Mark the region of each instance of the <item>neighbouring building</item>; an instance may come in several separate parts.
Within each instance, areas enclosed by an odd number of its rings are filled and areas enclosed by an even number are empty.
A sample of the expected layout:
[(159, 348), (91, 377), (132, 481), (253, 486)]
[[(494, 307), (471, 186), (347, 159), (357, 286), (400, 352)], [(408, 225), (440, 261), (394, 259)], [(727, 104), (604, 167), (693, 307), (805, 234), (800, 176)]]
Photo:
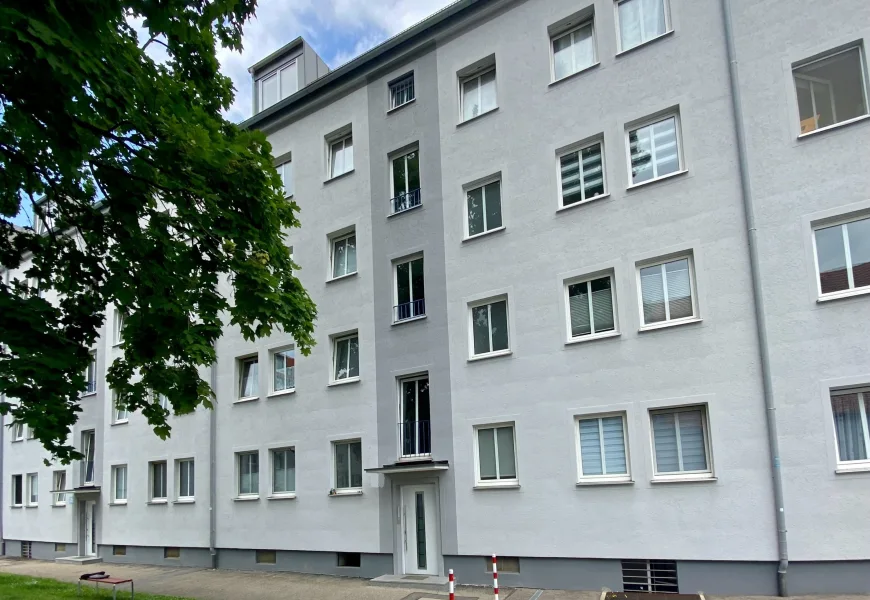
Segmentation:
[(44, 558), (90, 555), (104, 560), (353, 575), (445, 574), (452, 567), (461, 583), (488, 583), (488, 555), (499, 554), (502, 586), (756, 594), (775, 594), (786, 555), (789, 594), (870, 592), (870, 524), (862, 517), (870, 491), (870, 174), (867, 49), (870, 38), (870, 4), (863, 0), (461, 0), (333, 71), (299, 38), (251, 68), (254, 115), (242, 125), (267, 134), (288, 195), (300, 205), (303, 226), (289, 234), (301, 280), (318, 306), (317, 345), (309, 357), (296, 356), (292, 339), (278, 334), (251, 344), (228, 326), (211, 371), (217, 409), (172, 418), (173, 438), (162, 443), (139, 415), (114, 409), (103, 374), (117, 353), (122, 321), (110, 309), (73, 436), (88, 459), (69, 468), (43, 466), (44, 450), (14, 423), (2, 430), (2, 532), (8, 553)]

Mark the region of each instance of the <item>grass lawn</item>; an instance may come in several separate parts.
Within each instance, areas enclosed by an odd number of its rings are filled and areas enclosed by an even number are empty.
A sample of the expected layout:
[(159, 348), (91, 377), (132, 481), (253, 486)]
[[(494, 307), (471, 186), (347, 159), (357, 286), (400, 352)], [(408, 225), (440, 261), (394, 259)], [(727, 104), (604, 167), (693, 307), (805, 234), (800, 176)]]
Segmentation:
[[(76, 584), (65, 583), (50, 579), (0, 573), (0, 599), (5, 600), (77, 600), (83, 598), (112, 598), (112, 587), (103, 585), (99, 591), (95, 591), (92, 583), (87, 585), (83, 583), (81, 596), (77, 595), (77, 589)], [(162, 596), (146, 594), (141, 594), (137, 591), (134, 598), (144, 600), (190, 600), (178, 597)], [(118, 599), (130, 599), (129, 584), (118, 588)]]

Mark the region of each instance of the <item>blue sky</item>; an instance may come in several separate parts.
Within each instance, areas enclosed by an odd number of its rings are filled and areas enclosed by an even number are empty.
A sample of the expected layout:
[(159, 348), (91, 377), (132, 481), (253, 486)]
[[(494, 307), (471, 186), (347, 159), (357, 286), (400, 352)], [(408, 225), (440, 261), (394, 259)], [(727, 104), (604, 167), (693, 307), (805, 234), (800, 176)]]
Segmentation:
[[(251, 82), (247, 68), (300, 35), (304, 37), (331, 68), (335, 68), (449, 4), (454, 0), (259, 0), (256, 18), (248, 23), (244, 31), (244, 48), (242, 53), (220, 50), (219, 55), (223, 73), (232, 79), (236, 90), (236, 99), (226, 116), (232, 122), (239, 122), (251, 116)], [(28, 209), (13, 220), (17, 225), (29, 225), (30, 218)], [(158, 45), (151, 45), (149, 49), (159, 49)]]

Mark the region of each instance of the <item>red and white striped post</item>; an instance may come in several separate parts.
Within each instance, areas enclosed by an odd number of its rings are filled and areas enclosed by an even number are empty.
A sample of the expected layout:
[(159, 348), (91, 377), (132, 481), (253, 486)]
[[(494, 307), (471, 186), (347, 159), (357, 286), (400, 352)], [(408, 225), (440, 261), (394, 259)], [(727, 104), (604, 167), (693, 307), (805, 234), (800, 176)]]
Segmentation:
[(454, 574), (453, 569), (449, 569), (449, 600), (455, 600), (454, 589)]
[(492, 556), (493, 588), (494, 592), (494, 600), (499, 600), (498, 574), (497, 573), (497, 557), (494, 553)]

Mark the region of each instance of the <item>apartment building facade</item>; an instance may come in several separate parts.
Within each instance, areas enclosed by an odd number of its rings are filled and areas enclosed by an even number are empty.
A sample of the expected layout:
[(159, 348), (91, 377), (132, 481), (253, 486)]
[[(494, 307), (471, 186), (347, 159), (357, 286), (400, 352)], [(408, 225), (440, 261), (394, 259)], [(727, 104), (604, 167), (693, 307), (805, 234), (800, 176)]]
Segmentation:
[(860, 0), (840, 0), (833, 6), (807, 0), (462, 0), (328, 74), (311, 47), (299, 38), (252, 67), (253, 117), (243, 124), (266, 132), (288, 194), (301, 206), (302, 227), (288, 234), (302, 282), (318, 306), (317, 345), (308, 357), (295, 356), (293, 340), (279, 334), (251, 343), (230, 326), (218, 345), (218, 364), (202, 373), (217, 392), (216, 410), (172, 417), (173, 436), (163, 443), (139, 415), (118, 413), (103, 377), (123, 328), (112, 310), (95, 356), (94, 389), (72, 434), (89, 459), (64, 470), (42, 466), (43, 450), (15, 427), (3, 429), (3, 537), (10, 555), (27, 548), (36, 558), (94, 555), (104, 560), (352, 575), (443, 575), (452, 567), (461, 583), (487, 583), (487, 555), (500, 555), (502, 586), (756, 594), (821, 593), (870, 591), (870, 530), (857, 515), (870, 488), (870, 335), (870, 156), (860, 150), (869, 132), (866, 50), (870, 37), (870, 6)]

